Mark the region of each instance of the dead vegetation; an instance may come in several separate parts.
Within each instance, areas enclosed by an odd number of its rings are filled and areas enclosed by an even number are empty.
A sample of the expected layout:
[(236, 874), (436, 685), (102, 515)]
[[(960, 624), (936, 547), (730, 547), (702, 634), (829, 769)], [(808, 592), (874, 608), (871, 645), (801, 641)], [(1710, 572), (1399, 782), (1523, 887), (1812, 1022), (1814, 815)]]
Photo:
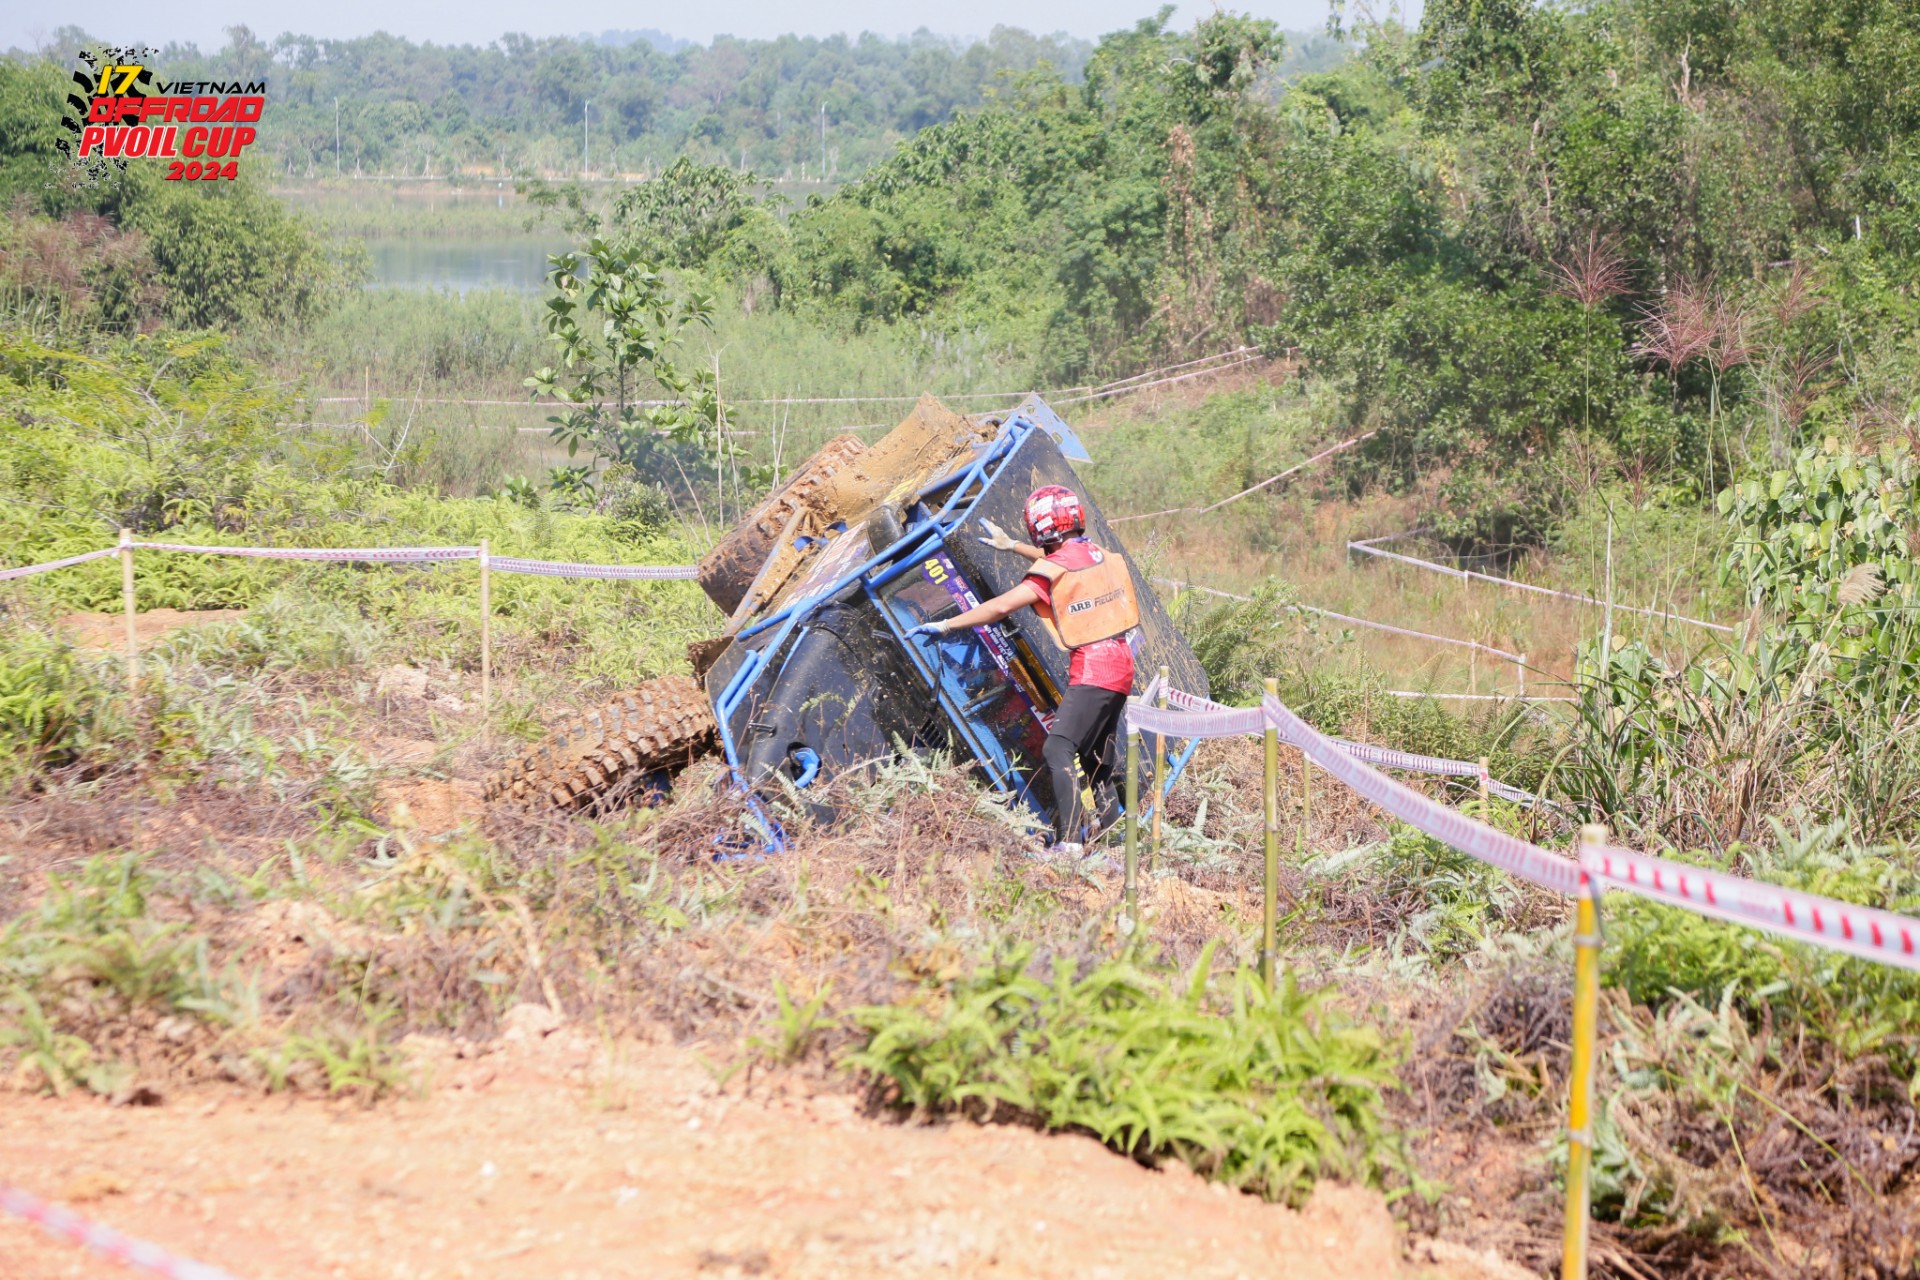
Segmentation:
[[(1037, 862), (1025, 823), (947, 763), (902, 762), (816, 795), (841, 818), (779, 798), (756, 816), (711, 765), (687, 771), (668, 804), (598, 817), (479, 805), (478, 780), (514, 747), (487, 739), (447, 672), (276, 672), (226, 690), (203, 677), (191, 736), (182, 695), (146, 703), (124, 731), (144, 749), (18, 782), (0, 807), (8, 860), (0, 885), (0, 964), (10, 1085), (21, 1090), (87, 1088), (122, 1104), (153, 1103), (194, 1081), (373, 1098), (424, 1085), (422, 1063), (477, 1051), (536, 1013), (588, 1038), (665, 1034), (691, 1045), (744, 1088), (804, 1075), (813, 1089), (853, 1089), (835, 1061), (859, 1040), (848, 1010), (890, 1003), (973, 969), (1004, 940), (1089, 964), (1119, 952), (1117, 874)], [(1405, 1036), (1403, 1088), (1388, 1099), (1425, 1193), (1399, 1201), (1408, 1224), (1435, 1241), (1549, 1269), (1557, 1249), (1568, 997), (1558, 905), (1408, 836), (1324, 777), (1314, 777), (1309, 827), (1297, 753), (1282, 752), (1282, 911), (1287, 963), (1309, 984), (1330, 984), (1346, 1013)], [(1640, 1002), (1615, 994), (1607, 1007), (1597, 1235), (1602, 1273), (1625, 1277), (1913, 1275), (1919, 1140), (1905, 1081), (1884, 1053), (1846, 1054), (1831, 1041), (1712, 1002)], [(1142, 893), (1146, 935), (1171, 964), (1190, 965), (1211, 942), (1220, 966), (1255, 961), (1259, 918), (1260, 747), (1232, 741), (1203, 744), (1172, 801)], [(791, 848), (769, 856), (751, 834), (762, 815), (780, 822)]]

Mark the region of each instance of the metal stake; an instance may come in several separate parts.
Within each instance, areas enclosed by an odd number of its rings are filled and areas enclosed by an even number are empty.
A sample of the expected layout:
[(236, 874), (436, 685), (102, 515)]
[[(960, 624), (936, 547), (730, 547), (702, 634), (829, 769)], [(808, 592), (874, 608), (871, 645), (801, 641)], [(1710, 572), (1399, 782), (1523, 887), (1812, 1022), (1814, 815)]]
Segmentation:
[(1138, 813), (1139, 736), (1130, 724), (1126, 731), (1126, 817), (1124, 871), (1124, 915), (1123, 932), (1130, 937), (1137, 927)]
[[(1162, 811), (1166, 803), (1165, 786), (1166, 758), (1165, 735), (1156, 733), (1154, 738), (1153, 791), (1153, 805), (1151, 825), (1151, 843), (1150, 870), (1157, 870), (1162, 844)], [(1163, 664), (1159, 669), (1159, 686), (1158, 705), (1162, 710), (1168, 706), (1167, 687), (1169, 668)]]
[(483, 537), (479, 543), (479, 591), (480, 597), (482, 705), (483, 716), (491, 712), (491, 612), (489, 539)]

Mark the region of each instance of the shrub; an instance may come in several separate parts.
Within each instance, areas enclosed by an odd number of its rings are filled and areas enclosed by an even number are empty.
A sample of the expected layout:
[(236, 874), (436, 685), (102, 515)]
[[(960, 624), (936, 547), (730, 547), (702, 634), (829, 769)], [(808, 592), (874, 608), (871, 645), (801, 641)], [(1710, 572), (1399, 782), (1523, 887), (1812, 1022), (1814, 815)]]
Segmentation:
[(98, 668), (83, 661), (73, 648), (44, 630), (20, 624), (0, 627), (0, 779), (39, 767), (70, 765), (82, 759), (98, 741), (110, 734), (115, 715), (111, 689)]
[(1043, 978), (1032, 973), (1032, 948), (1016, 945), (976, 971), (899, 1004), (862, 1008), (851, 1015), (870, 1038), (848, 1063), (892, 1087), (898, 1102), (922, 1112), (955, 1111), (986, 1118), (1004, 1115), (1033, 1121), (1046, 1128), (1083, 1131), (1144, 1162), (1178, 1159), (1202, 1175), (1274, 1200), (1301, 1201), (1323, 1174), (1382, 1182), (1400, 1166), (1380, 1116), (1382, 1092), (1394, 1086), (1397, 1055), (1374, 1029), (1350, 1025), (1325, 1006), (1324, 993), (1304, 993), (1290, 973), (1271, 991), (1243, 968), (1214, 989), (1210, 943), (1188, 974), (1180, 975), (1138, 958), (1107, 959), (1084, 969), (1073, 958), (1056, 957)]

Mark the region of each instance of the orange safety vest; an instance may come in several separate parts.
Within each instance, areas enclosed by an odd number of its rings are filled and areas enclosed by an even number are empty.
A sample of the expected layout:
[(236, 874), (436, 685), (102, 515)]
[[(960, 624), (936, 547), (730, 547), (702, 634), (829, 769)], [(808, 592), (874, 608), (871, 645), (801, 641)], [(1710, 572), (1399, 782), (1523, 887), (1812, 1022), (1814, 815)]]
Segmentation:
[(1045, 558), (1035, 561), (1030, 571), (1048, 579), (1051, 605), (1040, 610), (1050, 621), (1062, 645), (1071, 649), (1121, 635), (1139, 624), (1140, 616), (1129, 569), (1119, 556), (1111, 556), (1089, 542), (1092, 563), (1083, 568), (1069, 569)]

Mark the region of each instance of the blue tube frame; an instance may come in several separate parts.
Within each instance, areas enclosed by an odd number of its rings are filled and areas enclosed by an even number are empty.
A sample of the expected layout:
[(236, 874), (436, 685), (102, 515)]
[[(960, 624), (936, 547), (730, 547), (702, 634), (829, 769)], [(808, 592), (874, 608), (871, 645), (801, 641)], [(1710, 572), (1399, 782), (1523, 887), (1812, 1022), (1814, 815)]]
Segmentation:
[[(972, 724), (942, 679), (876, 592), (912, 569), (964, 522), (978, 498), (992, 482), (987, 472), (1012, 455), (1040, 425), (1023, 407), (1005, 421), (995, 439), (978, 457), (929, 483), (913, 497), (918, 504), (944, 492), (948, 495), (939, 509), (897, 541), (821, 589), (740, 630), (736, 644), (773, 630), (772, 639), (750, 651), (726, 684), (715, 704), (719, 740), (735, 785), (750, 795), (729, 721), (756, 684), (798, 632), (804, 638), (806, 617), (857, 585), (887, 625), (996, 789), (1026, 798), (1029, 784), (991, 735)], [(1171, 760), (1165, 787), (1169, 792), (1199, 744), (1194, 740)], [(776, 824), (763, 813), (758, 815), (783, 846)]]

